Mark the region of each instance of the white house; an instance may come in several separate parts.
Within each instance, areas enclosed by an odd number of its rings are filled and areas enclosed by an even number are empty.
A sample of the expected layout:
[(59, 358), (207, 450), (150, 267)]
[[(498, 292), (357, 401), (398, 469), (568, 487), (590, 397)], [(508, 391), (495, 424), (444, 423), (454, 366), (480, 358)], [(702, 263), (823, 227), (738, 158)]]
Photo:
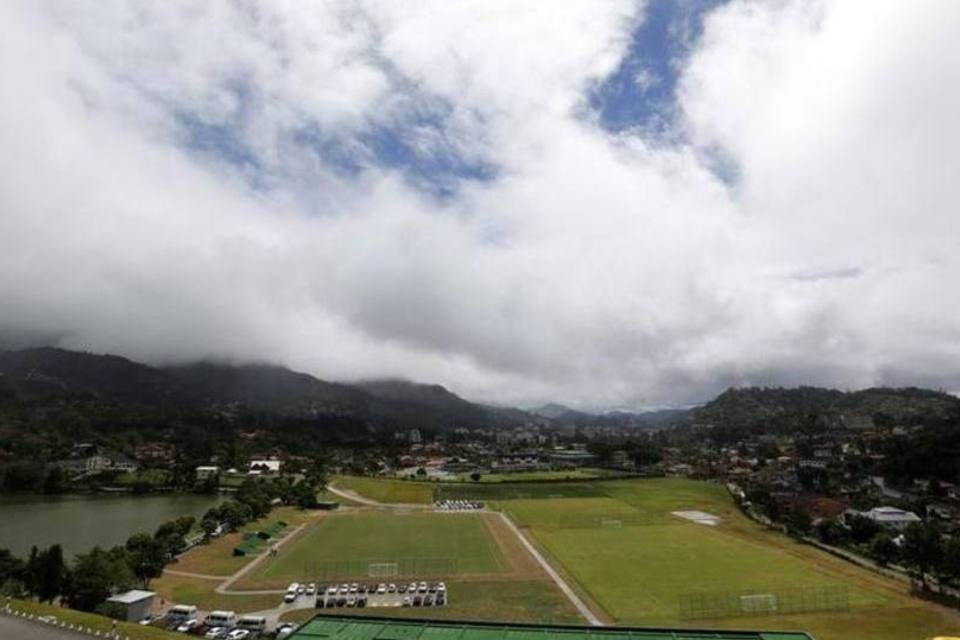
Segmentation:
[(267, 474), (278, 474), (280, 471), (281, 461), (274, 459), (268, 459), (264, 460), (251, 460), (249, 466), (249, 473), (252, 475)]
[(217, 476), (220, 472), (220, 468), (217, 466), (198, 466), (195, 470), (197, 480), (205, 480), (211, 477)]
[(147, 618), (150, 614), (153, 605), (155, 594), (154, 592), (141, 590), (131, 590), (126, 592), (118, 594), (108, 598), (107, 602), (122, 606), (124, 610), (124, 620), (132, 622), (138, 622)]
[(881, 506), (862, 512), (851, 512), (868, 519), (872, 521), (881, 527), (888, 529), (901, 530), (913, 523), (922, 521), (920, 517), (914, 513), (890, 506)]

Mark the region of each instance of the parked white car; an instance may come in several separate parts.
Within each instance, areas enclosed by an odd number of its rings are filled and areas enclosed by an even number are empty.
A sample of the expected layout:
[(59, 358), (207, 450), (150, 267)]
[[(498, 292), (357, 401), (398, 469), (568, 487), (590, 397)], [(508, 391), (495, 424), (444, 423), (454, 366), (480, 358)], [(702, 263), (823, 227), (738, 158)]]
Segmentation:
[(176, 627), (176, 631), (182, 633), (187, 633), (198, 627), (200, 623), (198, 619), (193, 618), (183, 622)]

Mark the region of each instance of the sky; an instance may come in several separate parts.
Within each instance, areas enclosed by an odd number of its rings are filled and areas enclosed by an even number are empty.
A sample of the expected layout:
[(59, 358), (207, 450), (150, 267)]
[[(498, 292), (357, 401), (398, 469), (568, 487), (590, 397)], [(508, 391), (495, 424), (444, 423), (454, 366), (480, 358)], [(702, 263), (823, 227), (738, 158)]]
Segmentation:
[(950, 0), (800, 0), (366, 1), (11, 0), (0, 4), (0, 335), (7, 345), (50, 344), (163, 364), (203, 359), (281, 364), (328, 379), (402, 378), (441, 384), (472, 400), (527, 407), (553, 400), (584, 409), (684, 406), (705, 401), (729, 386), (814, 384), (848, 389), (890, 384), (960, 390), (960, 42), (960, 3)]

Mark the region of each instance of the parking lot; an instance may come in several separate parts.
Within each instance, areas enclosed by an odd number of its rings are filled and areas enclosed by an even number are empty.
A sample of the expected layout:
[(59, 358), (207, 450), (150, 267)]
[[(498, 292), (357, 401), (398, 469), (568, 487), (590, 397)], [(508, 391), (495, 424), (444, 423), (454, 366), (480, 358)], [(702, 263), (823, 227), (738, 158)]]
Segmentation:
[(327, 585), (305, 584), (291, 584), (284, 598), (284, 603), (293, 603), (305, 597), (315, 597), (315, 608), (411, 607), (421, 607), (444, 606), (449, 602), (445, 583), (441, 582), (404, 581), (397, 583), (347, 583)]
[(435, 511), (450, 512), (466, 512), (479, 511), (485, 509), (485, 503), (480, 501), (457, 499), (438, 500), (434, 504)]

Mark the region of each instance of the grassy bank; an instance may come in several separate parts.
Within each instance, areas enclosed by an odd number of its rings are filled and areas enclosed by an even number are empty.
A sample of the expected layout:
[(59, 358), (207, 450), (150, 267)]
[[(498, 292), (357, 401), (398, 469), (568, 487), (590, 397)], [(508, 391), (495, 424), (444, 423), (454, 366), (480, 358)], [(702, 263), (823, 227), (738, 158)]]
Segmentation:
[(116, 623), (116, 629), (122, 637), (128, 637), (132, 640), (174, 640), (183, 636), (159, 628), (124, 622), (117, 622), (112, 619), (99, 615), (77, 611), (52, 605), (15, 599), (10, 601), (10, 608), (18, 612), (35, 616), (49, 616), (55, 618), (59, 622), (81, 627), (85, 630), (89, 629), (95, 633), (105, 634), (113, 630)]

